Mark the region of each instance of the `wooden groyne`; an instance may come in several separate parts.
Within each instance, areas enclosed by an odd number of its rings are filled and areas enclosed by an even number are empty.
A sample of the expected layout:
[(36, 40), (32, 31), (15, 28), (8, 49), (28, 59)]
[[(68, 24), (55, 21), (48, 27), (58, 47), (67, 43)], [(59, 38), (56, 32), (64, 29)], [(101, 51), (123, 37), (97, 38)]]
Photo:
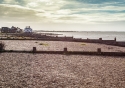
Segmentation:
[[(63, 36), (65, 37), (61, 37), (55, 36), (57, 37), (44, 35), (33, 33), (35, 34), (31, 34), (24, 33), (20, 34), (12, 34), (12, 35), (17, 37), (13, 38), (4, 36), (7, 38), (2, 38), (1, 36), (0, 40), (36, 40), (51, 41), (61, 41), (76, 42), (80, 42), (93, 43), (97, 43), (111, 45), (123, 47), (125, 47), (125, 41), (116, 41), (116, 38), (113, 39), (115, 40), (103, 40), (102, 38), (96, 39), (87, 39), (89, 38), (85, 39), (79, 38), (74, 38), (73, 36), (71, 37)], [(22, 38), (17, 38), (20, 37)], [(28, 37), (30, 38), (27, 38)]]
[(85, 39), (80, 38), (66, 37), (53, 37), (46, 39), (41, 39), (44, 40), (59, 41), (67, 41), (76, 42), (80, 42), (93, 43), (98, 43), (103, 44), (112, 45), (116, 46), (125, 47), (125, 41), (116, 41), (116, 38), (113, 39), (115, 40), (103, 40), (102, 38), (96, 39), (87, 39), (89, 38)]
[(70, 55), (93, 55), (106, 56), (125, 56), (125, 52), (102, 52), (100, 47), (99, 49), (98, 47), (97, 51), (68, 51), (67, 47), (66, 49), (65, 47), (63, 51), (37, 51), (36, 47), (32, 47), (34, 48), (30, 51), (26, 51), (16, 50), (6, 50), (0, 51), (2, 53), (6, 52), (9, 53), (27, 53), (40, 54), (57, 54)]

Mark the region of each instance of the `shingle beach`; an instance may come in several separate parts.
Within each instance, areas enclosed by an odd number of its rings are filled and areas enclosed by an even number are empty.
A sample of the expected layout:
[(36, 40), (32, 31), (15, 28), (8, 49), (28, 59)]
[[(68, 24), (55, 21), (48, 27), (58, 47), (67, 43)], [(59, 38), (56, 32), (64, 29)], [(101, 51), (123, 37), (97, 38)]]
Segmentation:
[[(87, 55), (71, 55), (51, 54), (46, 54), (16, 53), (0, 53), (0, 87), (3, 88), (124, 88), (125, 86), (125, 57), (101, 56)], [(8, 40), (2, 40), (2, 42), (4, 42), (6, 46), (5, 50), (33, 50), (31, 49), (36, 46), (37, 50), (44, 50), (48, 51), (51, 50), (58, 51), (63, 50), (64, 47), (67, 47), (69, 51), (97, 51), (97, 47), (102, 49), (102, 51), (115, 52), (125, 52), (125, 49), (122, 47), (108, 45), (91, 43), (75, 42), (52, 41), (34, 41), (36, 40), (30, 41)]]
[(121, 57), (112, 57), (102, 56), (74, 55), (65, 55), (45, 54), (35, 54), (15, 53), (1, 53), (0, 56), (0, 87), (3, 88), (105, 88), (124, 88), (125, 84), (125, 58)]
[(122, 47), (107, 45), (103, 44), (91, 43), (78, 42), (74, 42), (58, 41), (39, 41), (35, 40), (37, 41), (33, 40), (34, 41), (22, 40), (23, 41), (19, 40), (2, 40), (2, 42), (4, 42), (6, 46), (6, 48), (4, 49), (9, 50), (32, 50), (33, 47), (36, 47), (38, 51), (39, 50), (43, 51), (41, 50), (50, 51), (62, 51), (63, 49), (63, 48), (67, 47), (69, 51), (97, 51), (97, 48), (101, 48), (103, 50), (101, 51), (110, 52), (125, 52), (125, 49)]

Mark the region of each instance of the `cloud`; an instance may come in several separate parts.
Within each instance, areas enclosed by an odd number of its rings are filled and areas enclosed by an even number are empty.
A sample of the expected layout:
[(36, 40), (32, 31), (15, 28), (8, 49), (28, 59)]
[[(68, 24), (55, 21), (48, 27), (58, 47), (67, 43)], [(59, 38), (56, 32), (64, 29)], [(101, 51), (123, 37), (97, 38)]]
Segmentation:
[(38, 21), (43, 20), (47, 17), (42, 16), (40, 17), (36, 14), (40, 13), (44, 13), (44, 11), (39, 11), (28, 8), (23, 7), (16, 5), (10, 5), (2, 4), (4, 5), (0, 5), (0, 18), (3, 20), (9, 19), (7, 20), (11, 21), (17, 21), (15, 22), (22, 21), (27, 21), (25, 22), (32, 21)]
[(117, 21), (125, 21), (125, 8), (124, 3), (125, 5), (125, 0), (59, 0), (61, 1), (57, 0), (1, 0), (0, 3), (3, 3), (1, 4), (0, 5), (0, 17), (2, 20), (17, 21), (26, 22), (24, 21), (35, 22), (48, 22), (59, 23), (89, 23), (103, 23)]
[(125, 3), (125, 0), (67, 0), (70, 1), (77, 2), (90, 4), (98, 4), (111, 3), (115, 3), (113, 2), (118, 3)]

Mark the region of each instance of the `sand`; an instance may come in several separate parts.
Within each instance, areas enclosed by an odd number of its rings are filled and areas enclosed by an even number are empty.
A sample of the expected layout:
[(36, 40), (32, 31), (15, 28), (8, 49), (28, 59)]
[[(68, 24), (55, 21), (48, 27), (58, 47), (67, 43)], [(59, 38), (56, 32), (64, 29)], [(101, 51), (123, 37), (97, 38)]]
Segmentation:
[(125, 86), (125, 58), (123, 57), (116, 57), (98, 56), (78, 55), (65, 55), (45, 54), (34, 54), (14, 53), (1, 53), (0, 56), (0, 88), (124, 88)]
[(34, 41), (22, 40), (24, 41), (16, 40), (0, 40), (3, 41), (5, 43), (6, 47), (5, 49), (8, 50), (32, 50), (33, 47), (36, 47), (38, 51), (39, 50), (43, 50), (50, 51), (50, 50), (53, 51), (62, 51), (63, 49), (63, 48), (67, 47), (69, 51), (97, 51), (97, 48), (101, 48), (103, 50), (101, 51), (110, 52), (125, 52), (125, 51), (124, 47), (113, 46), (109, 45), (102, 44), (92, 43), (76, 42), (72, 42), (56, 41), (39, 41), (35, 40), (37, 41), (32, 40)]

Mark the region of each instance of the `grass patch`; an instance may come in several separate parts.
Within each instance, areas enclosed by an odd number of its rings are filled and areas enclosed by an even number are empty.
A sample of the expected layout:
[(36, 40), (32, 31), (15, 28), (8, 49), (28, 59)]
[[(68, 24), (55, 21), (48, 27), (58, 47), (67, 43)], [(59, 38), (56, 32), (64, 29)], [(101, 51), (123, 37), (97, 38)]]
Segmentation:
[(47, 46), (49, 45), (45, 43), (41, 43), (38, 45), (42, 45)]
[(11, 39), (11, 37), (7, 37), (7, 39)]
[(81, 45), (86, 45), (86, 43), (81, 43)]

